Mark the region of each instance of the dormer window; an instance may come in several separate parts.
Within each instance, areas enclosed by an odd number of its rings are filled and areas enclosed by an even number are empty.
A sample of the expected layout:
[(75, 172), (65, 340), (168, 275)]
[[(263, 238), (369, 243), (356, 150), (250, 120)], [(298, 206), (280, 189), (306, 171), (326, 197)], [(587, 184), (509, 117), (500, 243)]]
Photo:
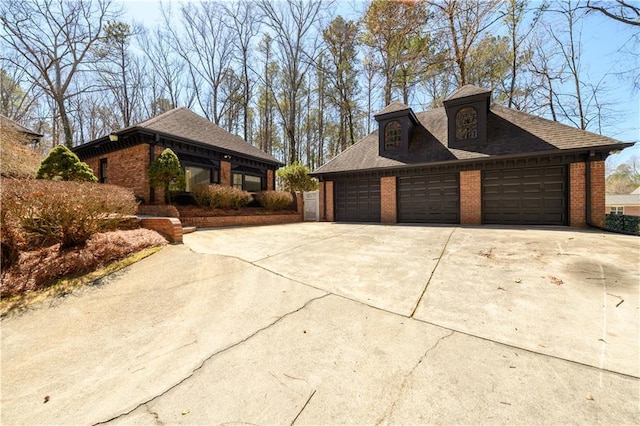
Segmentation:
[(385, 141), (384, 143), (385, 151), (397, 150), (401, 148), (402, 136), (402, 127), (399, 121), (393, 120), (386, 125), (385, 130)]
[(456, 141), (463, 141), (471, 139), (477, 139), (478, 135), (478, 115), (477, 110), (473, 107), (467, 106), (469, 107), (464, 107), (459, 110), (456, 115), (455, 127), (456, 137)]

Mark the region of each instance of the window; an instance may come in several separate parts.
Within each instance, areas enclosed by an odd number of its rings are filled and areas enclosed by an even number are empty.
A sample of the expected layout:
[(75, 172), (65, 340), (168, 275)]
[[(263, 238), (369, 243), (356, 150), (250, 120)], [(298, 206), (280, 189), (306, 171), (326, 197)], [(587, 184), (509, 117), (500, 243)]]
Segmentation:
[(233, 173), (232, 176), (232, 186), (235, 188), (239, 189), (243, 189), (243, 175), (240, 173)]
[(392, 150), (396, 150), (401, 148), (402, 132), (402, 128), (399, 122), (394, 120), (388, 123), (385, 128), (385, 151)]
[(240, 189), (250, 192), (260, 192), (262, 189), (262, 178), (258, 176), (254, 176), (246, 174), (244, 175), (241, 173), (232, 173), (232, 187)]
[(185, 166), (185, 171), (186, 191), (191, 193), (193, 186), (201, 184), (208, 184), (212, 183), (212, 170), (208, 168), (204, 168), (192, 166)]
[(478, 136), (478, 115), (476, 109), (472, 107), (463, 107), (456, 113), (456, 141), (462, 141), (472, 139), (476, 139)]
[(246, 191), (253, 192), (260, 192), (262, 189), (262, 180), (261, 178), (257, 176), (245, 175), (245, 184), (244, 188)]
[(610, 209), (610, 213), (616, 215), (624, 215), (624, 207), (622, 206), (618, 206), (614, 207), (611, 207)]
[(107, 183), (107, 158), (102, 158), (101, 160), (100, 158), (99, 173), (99, 182), (102, 183)]

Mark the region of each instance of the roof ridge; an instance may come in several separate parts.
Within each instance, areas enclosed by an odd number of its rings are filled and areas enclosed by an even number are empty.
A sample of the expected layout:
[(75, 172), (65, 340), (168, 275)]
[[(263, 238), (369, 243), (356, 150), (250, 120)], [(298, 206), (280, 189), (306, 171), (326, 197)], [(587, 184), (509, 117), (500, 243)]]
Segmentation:
[(175, 113), (181, 110), (188, 110), (189, 112), (193, 112), (186, 107), (182, 106), (183, 107), (177, 107), (156, 116), (150, 118), (144, 121), (129, 127), (146, 127), (174, 114)]

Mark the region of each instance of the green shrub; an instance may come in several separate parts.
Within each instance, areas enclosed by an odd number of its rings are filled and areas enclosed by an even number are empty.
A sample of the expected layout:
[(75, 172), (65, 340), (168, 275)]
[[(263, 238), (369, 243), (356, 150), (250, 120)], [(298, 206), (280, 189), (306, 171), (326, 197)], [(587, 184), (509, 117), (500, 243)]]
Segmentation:
[(277, 211), (282, 210), (289, 209), (293, 201), (293, 197), (290, 192), (278, 191), (264, 191), (257, 194), (256, 198), (259, 203), (263, 207), (267, 210), (272, 211)]
[(314, 191), (318, 189), (318, 181), (307, 174), (310, 173), (309, 168), (296, 163), (294, 163), (277, 171), (277, 175), (280, 179), (283, 187), (285, 191), (293, 192), (298, 191), (302, 192), (307, 191)]
[(608, 214), (605, 217), (606, 227), (611, 230), (628, 232), (629, 233), (640, 234), (640, 217), (624, 215)]
[[(19, 181), (3, 181), (2, 200), (2, 231), (3, 244), (11, 245), (18, 250), (31, 250), (59, 243), (64, 248), (83, 245), (93, 234), (114, 230), (123, 219), (123, 215), (135, 214), (137, 208), (133, 193), (129, 190), (121, 187), (83, 182), (45, 181), (40, 180), (30, 181)], [(13, 236), (4, 229), (10, 225), (19, 236)]]
[(205, 207), (209, 207), (223, 209), (238, 209), (247, 205), (252, 201), (252, 197), (248, 192), (228, 186), (213, 184), (211, 185), (195, 185), (191, 192), (198, 205)]
[(179, 160), (175, 153), (167, 147), (151, 164), (148, 171), (148, 176), (152, 187), (160, 187), (164, 189), (165, 204), (170, 204), (170, 191), (180, 191), (184, 190), (185, 182), (185, 176)]
[(43, 160), (37, 172), (36, 177), (38, 179), (89, 182), (97, 182), (97, 179), (92, 170), (86, 163), (80, 161), (76, 154), (71, 151), (64, 145), (58, 145), (52, 149), (48, 156)]

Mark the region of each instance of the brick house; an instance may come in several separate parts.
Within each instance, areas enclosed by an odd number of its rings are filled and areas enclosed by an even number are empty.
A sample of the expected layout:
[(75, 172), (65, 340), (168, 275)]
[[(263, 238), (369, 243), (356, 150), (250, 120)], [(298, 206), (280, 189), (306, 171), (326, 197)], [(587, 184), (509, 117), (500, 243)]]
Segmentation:
[(640, 187), (629, 194), (606, 194), (605, 203), (605, 211), (609, 214), (614, 214), (640, 217)]
[(461, 88), (444, 101), (444, 107), (415, 114), (407, 105), (395, 101), (376, 114), (379, 130), (370, 134), (312, 173), (320, 182), (320, 215), (324, 221), (403, 223), (567, 225), (571, 226), (604, 225), (605, 205), (605, 188), (604, 161), (610, 153), (632, 145), (504, 107), (491, 104), (491, 91), (469, 85)]
[(187, 193), (194, 185), (213, 183), (231, 186), (251, 192), (275, 189), (275, 170), (283, 164), (272, 156), (246, 142), (241, 138), (228, 132), (217, 125), (181, 106), (143, 122), (73, 148), (74, 152), (93, 169), (100, 182), (122, 186), (132, 189), (135, 195), (148, 203), (160, 202), (164, 199), (161, 189), (150, 187), (147, 171), (153, 159), (166, 148), (172, 149), (180, 160), (185, 172)]

